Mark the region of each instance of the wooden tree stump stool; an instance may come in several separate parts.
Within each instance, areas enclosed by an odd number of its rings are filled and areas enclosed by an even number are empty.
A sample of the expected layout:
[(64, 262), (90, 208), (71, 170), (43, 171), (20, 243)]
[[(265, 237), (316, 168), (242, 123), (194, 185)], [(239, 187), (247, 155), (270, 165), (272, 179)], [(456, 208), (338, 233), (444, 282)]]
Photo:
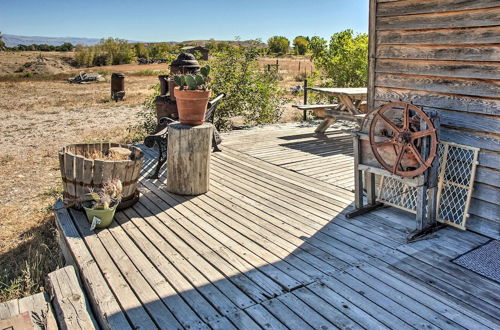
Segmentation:
[(209, 123), (203, 123), (202, 125), (194, 126), (179, 124), (170, 125), (168, 130), (167, 163), (167, 191), (181, 195), (197, 195), (205, 193), (209, 190), (209, 181), (210, 163), (211, 147), (213, 132), (213, 125)]

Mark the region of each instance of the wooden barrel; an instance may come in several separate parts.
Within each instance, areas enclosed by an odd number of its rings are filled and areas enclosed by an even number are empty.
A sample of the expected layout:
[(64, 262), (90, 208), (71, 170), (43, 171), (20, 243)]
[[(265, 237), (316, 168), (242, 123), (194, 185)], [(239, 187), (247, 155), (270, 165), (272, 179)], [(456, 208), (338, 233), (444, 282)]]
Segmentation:
[[(138, 147), (123, 144), (111, 143), (97, 143), (93, 144), (74, 144), (63, 147), (59, 151), (59, 155), (60, 167), (64, 189), (64, 198), (72, 200), (82, 197), (89, 192), (91, 188), (98, 189), (107, 181), (116, 178), (121, 180), (123, 187), (123, 198), (118, 208), (121, 209), (133, 205), (138, 199), (137, 183), (140, 176), (140, 171), (143, 160), (143, 153)], [(129, 159), (123, 160), (102, 160), (90, 158), (90, 155), (97, 153), (106, 155), (112, 147), (122, 147), (130, 150), (131, 152)]]

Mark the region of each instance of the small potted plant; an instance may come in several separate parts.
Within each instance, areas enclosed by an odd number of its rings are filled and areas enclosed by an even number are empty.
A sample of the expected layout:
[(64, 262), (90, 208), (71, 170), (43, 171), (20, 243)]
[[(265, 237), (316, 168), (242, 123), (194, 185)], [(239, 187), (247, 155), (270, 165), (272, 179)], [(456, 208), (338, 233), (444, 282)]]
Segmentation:
[(211, 91), (208, 85), (209, 80), (210, 66), (206, 65), (200, 69), (200, 74), (196, 74), (178, 75), (174, 76), (174, 80), (177, 86), (174, 92), (179, 115), (179, 121), (183, 124), (195, 126), (203, 123), (209, 99), (211, 95)]
[(86, 213), (88, 221), (92, 224), (91, 229), (94, 226), (98, 228), (104, 228), (109, 226), (112, 222), (117, 207), (121, 200), (123, 187), (121, 181), (115, 178), (115, 179), (106, 182), (100, 190), (96, 191), (92, 191), (88, 194), (91, 198), (91, 200), (86, 202), (82, 205)]

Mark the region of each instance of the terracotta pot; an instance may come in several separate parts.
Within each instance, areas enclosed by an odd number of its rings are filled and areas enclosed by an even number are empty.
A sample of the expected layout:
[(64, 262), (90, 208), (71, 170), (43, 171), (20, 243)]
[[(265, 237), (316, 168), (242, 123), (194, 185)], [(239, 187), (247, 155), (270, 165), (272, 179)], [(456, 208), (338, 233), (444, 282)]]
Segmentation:
[(191, 125), (193, 126), (202, 124), (204, 120), (208, 104), (208, 101), (211, 95), (211, 91), (195, 90), (180, 90), (176, 86), (174, 95), (175, 94), (179, 115), (179, 121), (183, 124)]

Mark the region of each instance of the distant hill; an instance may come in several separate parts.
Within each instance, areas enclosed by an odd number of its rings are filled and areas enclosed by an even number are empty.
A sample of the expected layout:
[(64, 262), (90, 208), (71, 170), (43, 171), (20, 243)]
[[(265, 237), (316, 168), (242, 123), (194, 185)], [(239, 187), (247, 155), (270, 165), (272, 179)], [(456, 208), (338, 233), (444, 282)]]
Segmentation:
[[(19, 45), (45, 44), (49, 45), (58, 46), (68, 42), (74, 45), (80, 45), (89, 46), (97, 44), (102, 39), (94, 38), (63, 37), (60, 37), (26, 36), (7, 34), (3, 34), (3, 40), (7, 47), (13, 47)], [(256, 42), (251, 40), (239, 41), (221, 41), (211, 39), (213, 40), (192, 40), (180, 42), (175, 42), (169, 41), (168, 43), (172, 44), (195, 45), (203, 46), (211, 42), (222, 42), (232, 44), (239, 44), (243, 46), (247, 46), (253, 44), (259, 47), (265, 47), (266, 43), (254, 43)], [(129, 41), (130, 42), (139, 42), (137, 41)]]
[(74, 45), (80, 44), (81, 45), (94, 45), (98, 43), (101, 39), (93, 38), (87, 38), (65, 37), (54, 37), (32, 36), (24, 36), (7, 34), (3, 34), (3, 39), (7, 47), (12, 47), (16, 46), (20, 44), (24, 45), (39, 44), (46, 44), (56, 46), (62, 45), (66, 42), (72, 43)]

